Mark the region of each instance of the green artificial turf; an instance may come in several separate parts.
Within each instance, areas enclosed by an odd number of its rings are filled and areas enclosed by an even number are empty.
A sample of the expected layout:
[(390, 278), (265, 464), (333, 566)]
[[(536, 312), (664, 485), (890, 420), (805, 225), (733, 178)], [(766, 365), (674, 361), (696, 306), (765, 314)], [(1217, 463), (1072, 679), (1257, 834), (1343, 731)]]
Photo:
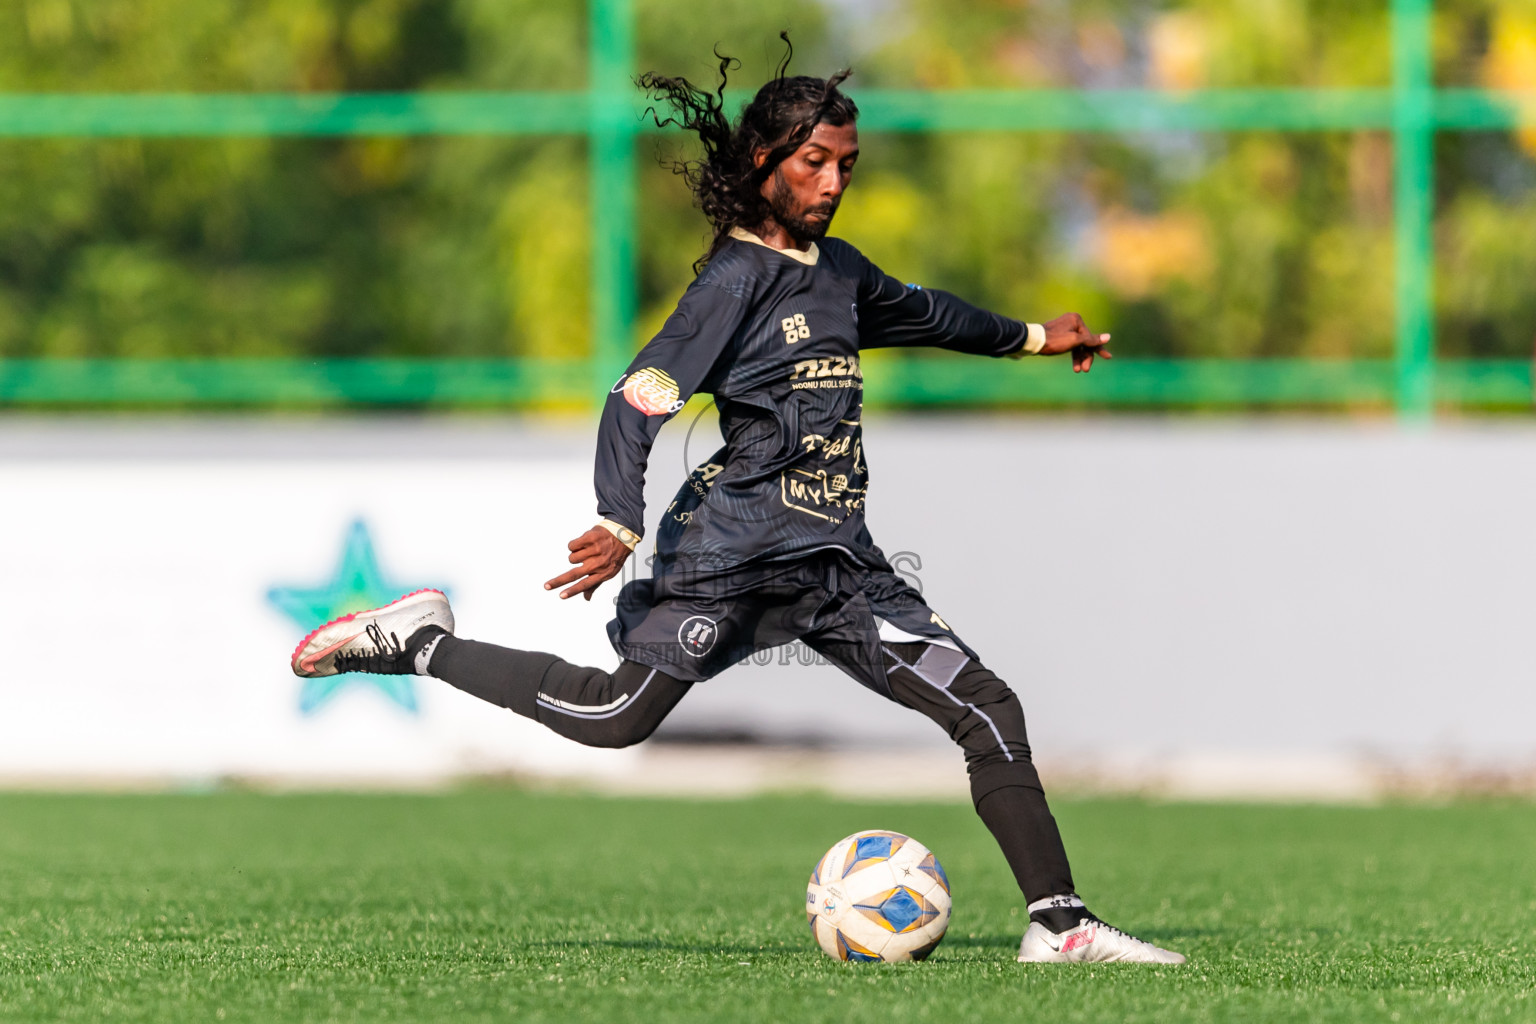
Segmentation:
[[(1536, 807), (1519, 803), (1361, 808), (1186, 805), (1114, 801), (1062, 802), (1057, 807), (1083, 894), (1111, 922), (1190, 955), (1187, 967), (1018, 965), (1012, 959), (1025, 922), (1021, 899), (988, 836), (966, 806), (857, 804), (806, 796), (719, 802), (607, 799), (487, 789), (440, 795), (263, 795), (239, 792), (154, 796), (0, 795), (0, 1020), (285, 1021), (865, 1021), (1536, 1020)], [(955, 888), (954, 924), (932, 959), (919, 965), (844, 965), (813, 947), (802, 909), (803, 887), (815, 858), (843, 834), (874, 827), (910, 832), (939, 853)]]

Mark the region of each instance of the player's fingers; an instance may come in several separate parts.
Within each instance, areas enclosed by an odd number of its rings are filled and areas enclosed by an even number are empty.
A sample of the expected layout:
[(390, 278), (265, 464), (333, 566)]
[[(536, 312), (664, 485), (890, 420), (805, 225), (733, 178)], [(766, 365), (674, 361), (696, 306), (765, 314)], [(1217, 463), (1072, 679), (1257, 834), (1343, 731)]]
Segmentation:
[(588, 574), (586, 566), (579, 566), (551, 579), (544, 584), (545, 589), (549, 590), (566, 585)]
[(590, 575), (573, 582), (575, 583), (561, 592), (559, 596), (563, 600), (590, 589), (597, 584)]
[(594, 581), (590, 587), (584, 591), (583, 596), (585, 600), (590, 601), (597, 588), (608, 579), (613, 577), (617, 572), (617, 568), (610, 568), (605, 570), (600, 574), (594, 577)]
[(604, 575), (594, 573), (579, 581), (560, 594), (562, 601), (578, 594), (584, 594), (590, 601), (591, 592), (608, 577)]
[(547, 582), (544, 588), (552, 589), (573, 583), (577, 585), (561, 595), (562, 599), (580, 591), (584, 588), (592, 588), (617, 574), (620, 565), (610, 561), (594, 558), (586, 561), (581, 565)]
[(594, 545), (581, 548), (582, 549), (574, 549), (568, 559), (572, 564), (586, 562), (596, 557), (600, 554), (600, 549)]

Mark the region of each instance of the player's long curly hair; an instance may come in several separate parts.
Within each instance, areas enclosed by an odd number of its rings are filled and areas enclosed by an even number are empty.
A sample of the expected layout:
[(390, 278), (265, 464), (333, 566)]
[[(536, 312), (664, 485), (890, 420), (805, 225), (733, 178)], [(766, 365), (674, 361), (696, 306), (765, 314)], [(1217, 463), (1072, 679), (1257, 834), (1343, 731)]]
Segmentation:
[[(663, 117), (651, 106), (647, 111), (658, 127), (678, 126), (697, 135), (704, 146), (703, 159), (672, 162), (671, 168), (684, 178), (714, 230), (709, 250), (693, 265), (698, 273), (718, 252), (734, 227), (754, 229), (762, 225), (771, 210), (760, 189), (777, 167), (806, 141), (819, 122), (839, 126), (857, 121), (857, 105), (837, 88), (852, 72), (845, 68), (826, 79), (785, 75), (794, 51), (787, 32), (779, 33), (787, 48), (773, 79), (763, 86), (732, 126), (723, 109), (727, 74), (740, 66), (737, 60), (715, 51), (720, 81), (714, 91), (698, 88), (685, 78), (646, 73), (637, 80), (653, 101), (669, 106), (673, 114)], [(754, 154), (761, 150), (769, 151), (761, 166), (754, 165)]]

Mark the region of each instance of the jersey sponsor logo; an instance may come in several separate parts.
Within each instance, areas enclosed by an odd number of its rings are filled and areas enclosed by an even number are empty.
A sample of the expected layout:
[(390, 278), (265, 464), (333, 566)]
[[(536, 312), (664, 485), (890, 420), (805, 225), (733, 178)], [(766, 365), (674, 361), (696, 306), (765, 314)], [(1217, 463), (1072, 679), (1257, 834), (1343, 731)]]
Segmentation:
[(715, 620), (701, 615), (696, 615), (688, 618), (679, 626), (678, 639), (685, 652), (694, 657), (702, 657), (712, 649), (718, 636), (718, 626)]
[(862, 387), (862, 371), (857, 356), (832, 356), (821, 358), (802, 360), (795, 363), (790, 376), (792, 390), (828, 388)]
[(830, 438), (820, 434), (807, 434), (801, 440), (801, 444), (805, 446), (805, 454), (811, 454), (819, 449), (822, 453), (823, 460), (846, 456), (852, 451), (855, 445), (854, 435), (849, 434), (839, 438)]
[(810, 329), (804, 314), (799, 313), (781, 319), (781, 326), (787, 344), (794, 344), (810, 337)]
[(667, 415), (678, 411), (686, 404), (680, 400), (678, 384), (667, 373), (657, 368), (649, 367), (630, 374), (622, 385), (624, 397), (634, 407), (646, 415)]
[[(825, 469), (812, 471), (796, 468), (781, 472), (781, 500), (786, 507), (838, 524), (842, 523), (846, 517), (864, 506), (867, 488), (859, 486), (845, 474), (828, 474)], [(855, 470), (862, 470), (856, 463)]]

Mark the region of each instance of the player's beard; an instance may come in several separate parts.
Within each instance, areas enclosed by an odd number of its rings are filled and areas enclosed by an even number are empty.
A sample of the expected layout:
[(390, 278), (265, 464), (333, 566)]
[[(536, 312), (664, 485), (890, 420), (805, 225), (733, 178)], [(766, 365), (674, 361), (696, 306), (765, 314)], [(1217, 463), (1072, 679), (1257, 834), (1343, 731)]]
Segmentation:
[[(794, 194), (779, 169), (775, 169), (768, 198), (770, 211), (775, 221), (800, 243), (808, 243), (821, 239), (826, 235), (839, 204), (837, 199), (798, 209)], [(812, 214), (823, 214), (818, 218), (812, 218)]]

